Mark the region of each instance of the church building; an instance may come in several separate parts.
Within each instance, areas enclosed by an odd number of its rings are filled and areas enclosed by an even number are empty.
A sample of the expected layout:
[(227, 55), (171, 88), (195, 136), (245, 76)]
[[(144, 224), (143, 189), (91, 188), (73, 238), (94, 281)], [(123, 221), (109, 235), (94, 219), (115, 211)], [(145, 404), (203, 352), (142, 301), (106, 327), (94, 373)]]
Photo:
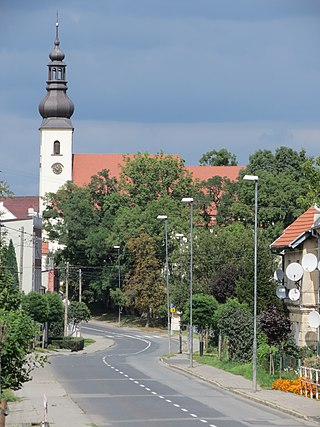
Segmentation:
[[(59, 25), (57, 21), (55, 35), (54, 46), (49, 55), (50, 62), (48, 66), (47, 93), (39, 105), (39, 112), (42, 117), (42, 122), (40, 126), (40, 161), (39, 196), (28, 197), (28, 202), (32, 204), (33, 212), (37, 209), (40, 219), (44, 208), (43, 198), (47, 192), (57, 192), (62, 185), (71, 180), (77, 185), (82, 186), (90, 182), (91, 177), (104, 169), (108, 169), (111, 176), (119, 178), (124, 154), (76, 154), (73, 150), (73, 139), (74, 129), (71, 119), (74, 112), (74, 105), (67, 94), (67, 80), (66, 65), (64, 61), (65, 55), (60, 48), (59, 31)], [(237, 179), (241, 166), (184, 166), (192, 174), (193, 178), (201, 181), (206, 180), (214, 176), (226, 177), (233, 181)], [(41, 276), (43, 289), (53, 290), (52, 275), (52, 268), (45, 255), (43, 258)], [(52, 250), (50, 244), (42, 244), (43, 255)], [(10, 202), (19, 204), (20, 197), (16, 197)], [(10, 214), (1, 218), (2, 223), (6, 217), (9, 221)], [(26, 205), (24, 215), (28, 216), (28, 209)], [(3, 200), (4, 208), (7, 202)]]

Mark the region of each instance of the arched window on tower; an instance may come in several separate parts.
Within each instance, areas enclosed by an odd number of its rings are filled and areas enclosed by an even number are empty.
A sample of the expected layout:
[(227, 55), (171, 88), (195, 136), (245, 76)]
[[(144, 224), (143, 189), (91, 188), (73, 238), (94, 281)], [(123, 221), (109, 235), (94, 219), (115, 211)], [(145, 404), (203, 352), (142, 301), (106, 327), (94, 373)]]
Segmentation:
[(57, 139), (55, 142), (54, 140), (53, 150), (53, 154), (56, 155), (60, 155), (60, 143)]

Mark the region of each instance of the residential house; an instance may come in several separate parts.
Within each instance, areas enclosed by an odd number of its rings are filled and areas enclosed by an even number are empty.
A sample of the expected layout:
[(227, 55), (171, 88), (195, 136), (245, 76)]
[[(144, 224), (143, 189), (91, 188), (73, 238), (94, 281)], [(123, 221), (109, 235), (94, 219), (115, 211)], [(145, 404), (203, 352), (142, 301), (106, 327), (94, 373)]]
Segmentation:
[[(312, 206), (283, 231), (280, 237), (273, 242), (270, 246), (272, 252), (282, 257), (282, 265), (283, 277), (281, 285), (285, 287), (286, 291), (283, 295), (286, 304), (289, 310), (292, 327), (297, 345), (301, 347), (307, 346), (313, 348), (317, 346), (319, 351), (319, 327), (315, 327), (313, 322), (309, 321), (314, 313), (320, 310), (319, 272), (318, 263), (319, 263), (320, 231), (320, 209), (316, 206)], [(315, 260), (312, 267), (305, 261), (311, 258)]]
[(0, 220), (2, 237), (7, 244), (12, 240), (15, 250), (18, 268), (19, 284), (20, 290), (27, 294), (31, 291), (36, 291), (40, 292), (42, 290), (41, 271), (42, 243), (42, 221), (38, 214), (39, 206), (39, 198), (26, 196), (24, 197), (17, 197), (0, 200)]

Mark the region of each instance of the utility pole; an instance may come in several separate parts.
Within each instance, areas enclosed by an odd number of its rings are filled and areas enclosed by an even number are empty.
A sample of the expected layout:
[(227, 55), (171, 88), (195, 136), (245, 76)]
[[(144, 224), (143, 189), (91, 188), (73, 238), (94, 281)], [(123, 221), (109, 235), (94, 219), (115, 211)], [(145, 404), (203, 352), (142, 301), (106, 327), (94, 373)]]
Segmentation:
[(65, 292), (65, 303), (64, 322), (64, 336), (67, 336), (68, 334), (68, 289), (69, 283), (68, 285), (69, 273), (69, 262), (67, 262), (66, 267), (66, 280), (65, 287), (66, 285)]
[(36, 237), (35, 232), (33, 232), (32, 245), (32, 290), (35, 291), (35, 261)]
[(83, 270), (79, 269), (79, 302), (83, 301), (82, 300), (82, 271)]
[(24, 228), (22, 225), (21, 229), (20, 242), (20, 262), (19, 287), (20, 292), (22, 291), (23, 281), (23, 276), (24, 258)]

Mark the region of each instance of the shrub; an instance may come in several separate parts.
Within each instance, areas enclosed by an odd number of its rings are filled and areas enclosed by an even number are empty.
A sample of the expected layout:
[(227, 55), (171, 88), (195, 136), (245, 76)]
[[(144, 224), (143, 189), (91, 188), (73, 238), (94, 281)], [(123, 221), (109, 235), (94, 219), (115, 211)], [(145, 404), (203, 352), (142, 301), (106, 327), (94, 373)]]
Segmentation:
[(272, 389), (277, 390), (279, 390), (285, 392), (289, 392), (297, 394), (300, 394), (300, 379), (287, 379), (279, 378), (273, 382), (272, 385)]
[[(302, 377), (301, 377), (297, 379), (284, 379), (280, 378), (273, 382), (272, 387), (272, 389), (277, 390), (279, 390), (285, 392), (290, 392), (296, 394), (301, 394), (305, 396), (310, 397), (310, 389), (311, 385), (310, 385), (309, 381)], [(315, 384), (312, 384), (312, 391), (314, 397), (316, 393), (316, 388)]]
[(83, 349), (84, 347), (84, 340), (83, 338), (71, 337), (64, 337), (60, 339), (53, 339), (51, 340), (51, 344), (56, 347), (62, 349), (69, 349), (72, 351), (78, 351)]
[(311, 357), (304, 359), (303, 364), (305, 366), (309, 368), (320, 369), (320, 358), (319, 358), (315, 356)]

